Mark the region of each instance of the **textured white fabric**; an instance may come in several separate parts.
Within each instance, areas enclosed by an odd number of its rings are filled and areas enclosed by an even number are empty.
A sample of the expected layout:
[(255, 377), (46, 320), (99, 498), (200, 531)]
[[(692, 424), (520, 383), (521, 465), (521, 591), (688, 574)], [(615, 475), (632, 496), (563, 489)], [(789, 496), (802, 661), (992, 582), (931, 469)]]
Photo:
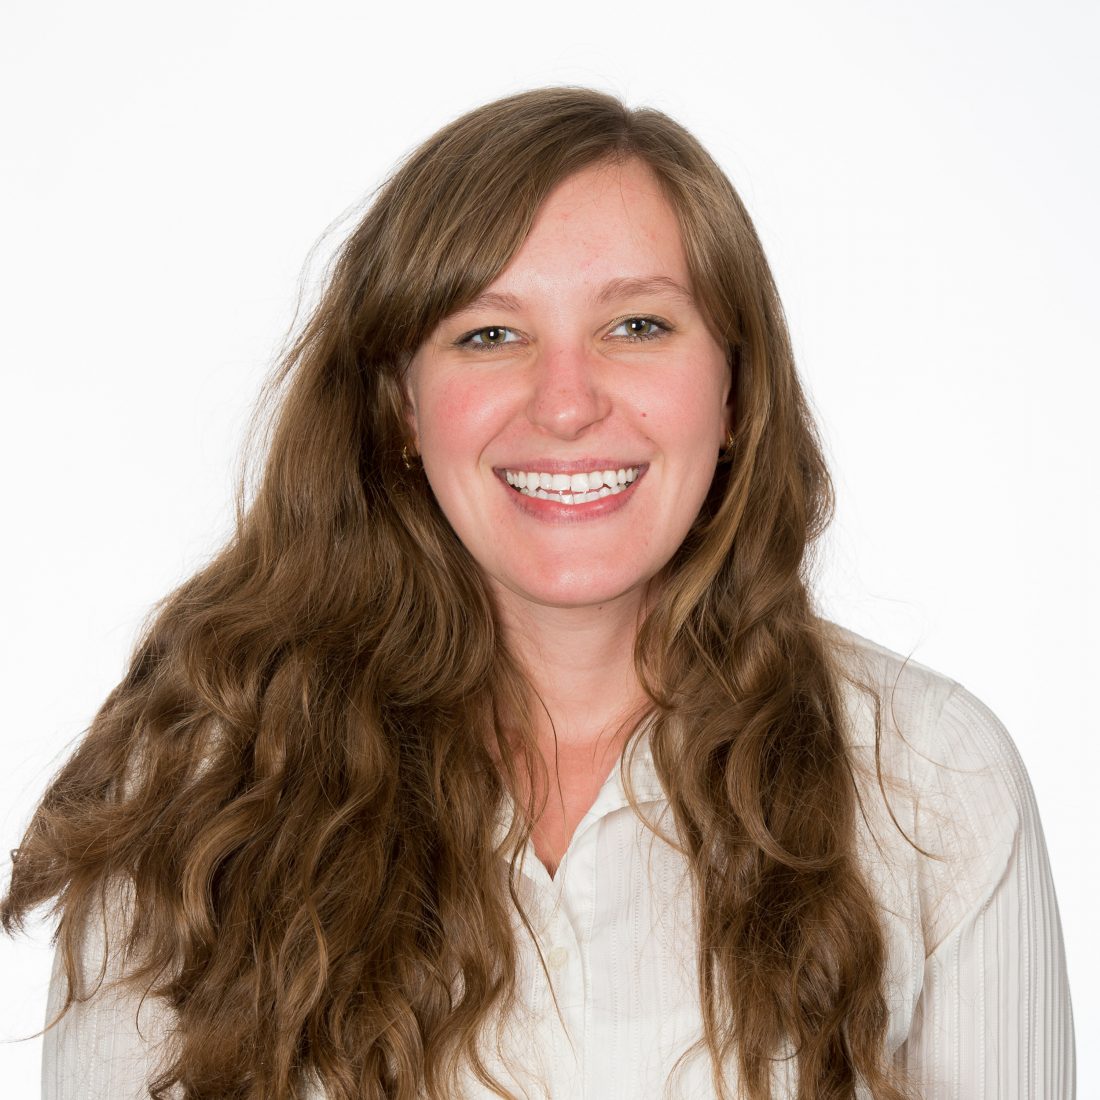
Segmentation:
[[(867, 816), (860, 839), (864, 864), (883, 907), (888, 946), (889, 1049), (927, 1100), (1060, 1100), (1074, 1096), (1075, 1062), (1072, 1017), (1057, 904), (1033, 792), (1017, 751), (996, 716), (956, 682), (845, 632), (883, 703), (882, 760), (889, 806), (910, 839), (944, 858), (930, 861), (912, 848), (893, 825), (874, 775), (873, 710), (865, 695), (849, 692), (854, 758), (866, 771), (863, 794)], [(538, 932), (562, 1019), (529, 938), (516, 915), (517, 936), (526, 947), (519, 982), (526, 1010), (508, 1025), (504, 1050), (490, 1055), (490, 1064), (519, 1095), (560, 1100), (657, 1100), (661, 1097), (707, 1100), (715, 1095), (705, 1050), (686, 1062), (663, 1089), (676, 1058), (700, 1035), (692, 904), (683, 856), (643, 826), (628, 804), (616, 762), (552, 879), (529, 846), (523, 853), (522, 901)], [(75, 1008), (45, 1038), (42, 1093), (46, 1100), (127, 1100), (147, 1095), (143, 1082), (171, 1025), (146, 1001), (136, 1027), (137, 1004), (102, 996)], [(631, 773), (642, 808), (667, 833), (675, 832), (644, 732)], [(777, 1096), (793, 1095), (794, 1072), (777, 1074)], [(491, 1095), (470, 1079), (466, 1087), (471, 1100)], [(55, 975), (50, 1010), (56, 1009), (62, 985)], [(94, 969), (100, 960), (92, 944), (87, 958)]]

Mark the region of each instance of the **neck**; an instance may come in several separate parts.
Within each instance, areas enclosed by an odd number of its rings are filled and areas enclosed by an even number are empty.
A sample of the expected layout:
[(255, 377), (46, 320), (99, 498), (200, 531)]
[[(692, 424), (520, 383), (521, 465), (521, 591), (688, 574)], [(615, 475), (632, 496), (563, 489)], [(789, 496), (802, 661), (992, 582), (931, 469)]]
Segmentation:
[(533, 604), (510, 593), (498, 591), (496, 600), (505, 641), (526, 672), (537, 695), (531, 712), (540, 745), (556, 748), (579, 755), (605, 747), (609, 749), (620, 747), (613, 742), (617, 734), (628, 735), (634, 723), (646, 709), (647, 699), (635, 672), (633, 654), (635, 639), (643, 613), (642, 593), (630, 593), (605, 604), (579, 608), (560, 608)]

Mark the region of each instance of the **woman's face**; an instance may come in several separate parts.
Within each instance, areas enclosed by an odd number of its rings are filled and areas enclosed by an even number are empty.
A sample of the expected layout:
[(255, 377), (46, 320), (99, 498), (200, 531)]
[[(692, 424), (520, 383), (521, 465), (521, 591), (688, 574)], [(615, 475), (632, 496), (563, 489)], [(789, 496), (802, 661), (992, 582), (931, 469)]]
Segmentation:
[(429, 482), (440, 507), (498, 595), (555, 607), (582, 607), (639, 596), (645, 583), (665, 565), (683, 540), (706, 496), (729, 423), (730, 374), (724, 348), (712, 337), (694, 300), (676, 216), (647, 165), (631, 161), (581, 170), (550, 192), (518, 254), (478, 300), (443, 321), (414, 355), (407, 378), (411, 425)]

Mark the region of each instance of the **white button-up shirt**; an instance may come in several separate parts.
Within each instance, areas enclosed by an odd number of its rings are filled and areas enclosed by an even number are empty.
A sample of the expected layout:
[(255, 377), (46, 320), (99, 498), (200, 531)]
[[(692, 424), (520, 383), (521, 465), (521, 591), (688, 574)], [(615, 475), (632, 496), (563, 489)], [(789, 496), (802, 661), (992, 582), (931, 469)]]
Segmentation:
[[(863, 668), (884, 701), (882, 759), (890, 808), (911, 839), (946, 858), (929, 861), (908, 844), (893, 825), (875, 778), (872, 709), (860, 692), (847, 691), (854, 761), (865, 770), (861, 790), (867, 815), (858, 838), (864, 866), (881, 905), (887, 944), (888, 1051), (927, 1100), (1071, 1100), (1075, 1076), (1072, 1017), (1057, 905), (1034, 796), (1022, 763), (1005, 729), (987, 708), (953, 680), (848, 634)], [(517, 911), (514, 922), (521, 949), (518, 1014), (507, 1023), (502, 1050), (484, 1049), (490, 1066), (519, 1097), (577, 1100), (711, 1100), (715, 1095), (705, 1047), (672, 1071), (677, 1059), (701, 1036), (692, 894), (684, 856), (645, 826), (629, 805), (616, 762), (551, 879), (529, 842), (522, 855), (519, 895), (538, 938), (546, 973)], [(135, 1002), (105, 994), (73, 1010), (45, 1038), (42, 1093), (46, 1100), (128, 1100), (145, 1096), (144, 1083), (169, 1023), (158, 1006), (146, 1001), (135, 1028)], [(642, 812), (675, 840), (675, 826), (643, 730), (631, 773)], [(794, 1062), (778, 1062), (776, 1097), (794, 1097)], [(464, 1082), (470, 1100), (488, 1100), (490, 1093), (470, 1076)], [(510, 802), (496, 824), (499, 842), (512, 812)], [(62, 988), (55, 974), (50, 1011), (58, 1006)], [(88, 952), (88, 967), (99, 968), (94, 942)], [(735, 1066), (725, 1070), (737, 1096)]]

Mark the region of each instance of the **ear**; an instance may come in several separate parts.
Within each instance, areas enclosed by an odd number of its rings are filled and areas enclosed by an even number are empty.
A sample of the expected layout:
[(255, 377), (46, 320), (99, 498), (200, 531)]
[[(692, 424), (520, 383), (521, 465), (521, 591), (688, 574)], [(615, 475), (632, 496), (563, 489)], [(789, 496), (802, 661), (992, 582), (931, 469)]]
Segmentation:
[(729, 370), (729, 376), (726, 390), (723, 423), (724, 439), (726, 431), (731, 433), (735, 430), (737, 405), (736, 398), (741, 362), (740, 349), (736, 346), (731, 348), (728, 356)]
[(377, 383), (379, 400), (387, 409), (395, 425), (400, 425), (399, 431), (402, 438), (418, 452), (419, 448), (419, 435), (414, 386), (410, 383), (408, 371), (401, 373), (386, 371), (380, 373)]
[(408, 426), (412, 446), (416, 452), (420, 453), (420, 444), (419, 423), (415, 395), (406, 375), (401, 384), (401, 390), (402, 410), (405, 422)]

